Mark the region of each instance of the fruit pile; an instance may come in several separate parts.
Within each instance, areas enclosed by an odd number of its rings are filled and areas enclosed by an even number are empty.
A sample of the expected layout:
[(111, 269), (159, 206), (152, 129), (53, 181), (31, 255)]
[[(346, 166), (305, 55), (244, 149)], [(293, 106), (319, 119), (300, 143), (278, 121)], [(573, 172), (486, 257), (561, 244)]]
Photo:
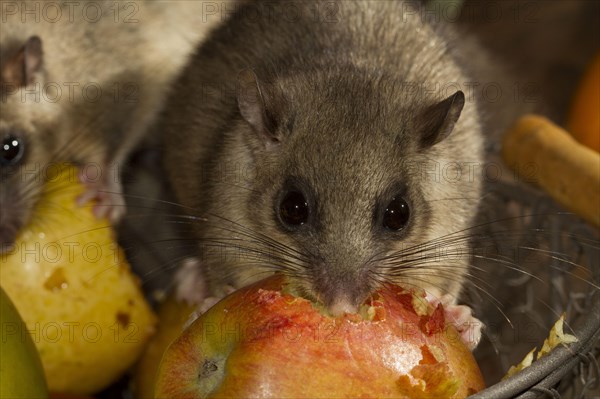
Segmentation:
[[(135, 367), (133, 384), (136, 398), (201, 398), (211, 396), (246, 397), (328, 397), (361, 396), (415, 398), (462, 398), (483, 388), (483, 380), (475, 360), (452, 326), (446, 324), (442, 307), (433, 308), (420, 293), (389, 286), (380, 289), (364, 304), (359, 314), (330, 318), (312, 303), (287, 292), (284, 278), (277, 275), (240, 290), (222, 300), (188, 326), (196, 309), (169, 298), (159, 309), (158, 319), (147, 303), (108, 222), (95, 219), (90, 207), (75, 208), (75, 200), (83, 191), (74, 167), (62, 164), (59, 173), (50, 179), (30, 224), (21, 231), (14, 248), (1, 254), (0, 283), (0, 398), (39, 398), (95, 394)], [(566, 132), (535, 116), (524, 117), (506, 137), (504, 159), (518, 170), (532, 162), (540, 163), (535, 181), (568, 207), (598, 225), (600, 153), (600, 91), (600, 54), (583, 80), (571, 111), (568, 127), (574, 137), (589, 148), (576, 144)], [(562, 167), (554, 168), (548, 165), (559, 160)]]
[(235, 292), (214, 306), (184, 330), (195, 308), (169, 300), (160, 309), (160, 322), (155, 333), (157, 319), (142, 294), (137, 278), (132, 274), (121, 250), (114, 242), (112, 228), (104, 221), (96, 220), (90, 208), (75, 208), (75, 199), (83, 190), (74, 167), (63, 165), (60, 173), (48, 182), (44, 196), (29, 224), (21, 233), (14, 248), (4, 254), (0, 275), (2, 286), (2, 338), (0, 387), (3, 397), (24, 398), (46, 397), (50, 394), (91, 395), (113, 383), (140, 359), (135, 378), (135, 391), (138, 398), (205, 397), (210, 394), (230, 396), (291, 397), (298, 396), (325, 397), (363, 394), (373, 396), (462, 398), (483, 388), (483, 381), (475, 360), (452, 326), (445, 324), (443, 308), (433, 308), (421, 295), (392, 287), (380, 290), (365, 304), (360, 314), (330, 318), (308, 301), (285, 292), (285, 282), (281, 276), (275, 276)]

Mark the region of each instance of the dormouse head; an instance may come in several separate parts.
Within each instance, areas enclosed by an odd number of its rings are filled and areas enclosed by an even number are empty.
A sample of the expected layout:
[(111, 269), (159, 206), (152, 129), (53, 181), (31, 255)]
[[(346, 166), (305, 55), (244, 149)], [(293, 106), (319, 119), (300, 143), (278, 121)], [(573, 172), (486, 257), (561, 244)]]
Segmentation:
[[(320, 301), (333, 313), (352, 311), (382, 283), (397, 282), (443, 292), (460, 283), (468, 264), (468, 258), (440, 259), (434, 244), (445, 236), (467, 228), (475, 213), (481, 188), (480, 182), (470, 177), (464, 165), (481, 158), (481, 142), (473, 131), (479, 128), (474, 105), (466, 104), (464, 93), (457, 91), (441, 97), (439, 93), (416, 94), (406, 90), (401, 81), (389, 76), (379, 76), (358, 70), (313, 71), (289, 78), (278, 77), (268, 84), (250, 70), (241, 72), (238, 99), (239, 120), (232, 139), (242, 142), (230, 157), (247, 163), (244, 186), (230, 198), (243, 198), (243, 202), (233, 200), (217, 204), (214, 212), (245, 221), (254, 250), (248, 258), (239, 257), (231, 272), (247, 282), (257, 275), (252, 267), (264, 262), (265, 272), (279, 268), (290, 275), (300, 293)], [(265, 254), (265, 260), (256, 261), (255, 252)], [(228, 184), (228, 192), (237, 189)]]
[(44, 171), (51, 156), (55, 143), (53, 139), (53, 121), (55, 117), (55, 106), (45, 102), (40, 94), (43, 88), (45, 73), (43, 66), (43, 52), (41, 38), (34, 36), (22, 43), (9, 44), (2, 51), (0, 62), (0, 98), (1, 102), (0, 121), (0, 177), (2, 181), (0, 188), (0, 252), (8, 249), (13, 243), (17, 233), (27, 220), (36, 201), (44, 181)]

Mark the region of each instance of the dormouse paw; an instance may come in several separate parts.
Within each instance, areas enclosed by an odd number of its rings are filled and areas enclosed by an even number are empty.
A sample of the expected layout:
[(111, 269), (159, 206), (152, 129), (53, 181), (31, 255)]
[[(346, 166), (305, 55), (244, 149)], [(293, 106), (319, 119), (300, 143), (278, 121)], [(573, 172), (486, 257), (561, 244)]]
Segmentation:
[(193, 305), (200, 305), (206, 300), (206, 283), (205, 278), (202, 272), (202, 266), (200, 260), (194, 257), (183, 260), (174, 277), (175, 291), (175, 296), (178, 301), (183, 301)]
[[(196, 303), (196, 308), (190, 315), (184, 324), (184, 329), (188, 327), (197, 319), (204, 313), (207, 311), (224, 297), (236, 290), (230, 286), (225, 286), (223, 291), (224, 295), (222, 296), (216, 296), (206, 297), (199, 301), (201, 302), (192, 302), (188, 301), (188, 303)], [(179, 298), (177, 299), (186, 300), (185, 298)]]
[(77, 205), (82, 206), (90, 201), (95, 200), (95, 204), (93, 208), (94, 215), (98, 218), (108, 218), (111, 223), (115, 224), (121, 220), (125, 213), (126, 209), (121, 186), (119, 182), (113, 179), (92, 179), (86, 174), (84, 168), (79, 171), (79, 179), (86, 187), (85, 192), (77, 198)]
[(233, 287), (227, 285), (219, 287), (219, 290), (211, 289), (212, 292), (217, 291), (220, 295), (207, 296), (208, 288), (202, 269), (202, 265), (199, 259), (192, 257), (184, 260), (176, 273), (174, 278), (175, 290), (175, 296), (178, 301), (184, 301), (189, 304), (197, 306), (196, 314), (202, 314), (218, 302), (224, 297), (235, 291)]
[(200, 314), (204, 313), (205, 312), (226, 296), (235, 291), (235, 289), (228, 285), (224, 287), (223, 288), (223, 295), (221, 296), (213, 296), (205, 298), (203, 302), (198, 305), (197, 310)]
[(444, 309), (445, 319), (451, 323), (456, 328), (464, 343), (468, 346), (470, 350), (474, 350), (480, 342), (484, 324), (478, 319), (473, 316), (471, 308), (465, 305), (455, 305), (453, 296), (447, 294), (439, 298), (435, 298), (427, 294), (427, 299), (432, 305), (436, 306), (441, 303)]

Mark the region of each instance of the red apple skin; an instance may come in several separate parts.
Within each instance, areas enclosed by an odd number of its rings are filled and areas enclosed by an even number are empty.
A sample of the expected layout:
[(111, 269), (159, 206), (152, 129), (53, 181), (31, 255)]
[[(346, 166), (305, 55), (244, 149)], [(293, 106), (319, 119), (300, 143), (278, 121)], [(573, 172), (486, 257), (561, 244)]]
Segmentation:
[(258, 398), (306, 397), (317, 398), (350, 397), (423, 398), (463, 398), (484, 388), (483, 379), (474, 358), (453, 327), (445, 324), (441, 306), (434, 310), (429, 304), (428, 315), (419, 316), (413, 307), (413, 298), (420, 301), (425, 299), (392, 286), (379, 291), (369, 303), (375, 307), (375, 318), (367, 322), (355, 314), (336, 318), (325, 317), (308, 301), (281, 292), (285, 282), (284, 277), (274, 276), (235, 292), (225, 298), (196, 320), (165, 352), (159, 371), (155, 391), (155, 398), (215, 398), (219, 397)]

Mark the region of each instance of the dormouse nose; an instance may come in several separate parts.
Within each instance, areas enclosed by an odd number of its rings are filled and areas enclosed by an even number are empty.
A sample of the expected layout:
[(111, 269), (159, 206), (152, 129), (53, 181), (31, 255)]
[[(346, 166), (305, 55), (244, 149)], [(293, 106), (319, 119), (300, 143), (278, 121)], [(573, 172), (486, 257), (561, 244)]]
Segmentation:
[(359, 273), (349, 273), (343, 278), (327, 272), (321, 274), (320, 279), (316, 279), (314, 286), (316, 292), (316, 296), (332, 316), (341, 316), (345, 313), (353, 314), (358, 312), (359, 308), (370, 293), (372, 288)]
[(343, 298), (337, 298), (334, 302), (327, 306), (327, 310), (331, 315), (336, 317), (341, 316), (347, 313), (352, 314), (358, 312), (358, 305), (347, 299), (342, 297)]
[(369, 231), (353, 231), (347, 226), (342, 226), (322, 239), (322, 245), (319, 249), (318, 256), (312, 269), (312, 283), (316, 298), (322, 303), (331, 315), (338, 316), (348, 313), (357, 313), (361, 305), (372, 291), (374, 278), (369, 278), (370, 271), (373, 267), (370, 260), (373, 255), (373, 248), (352, 238), (358, 235), (364, 236)]

